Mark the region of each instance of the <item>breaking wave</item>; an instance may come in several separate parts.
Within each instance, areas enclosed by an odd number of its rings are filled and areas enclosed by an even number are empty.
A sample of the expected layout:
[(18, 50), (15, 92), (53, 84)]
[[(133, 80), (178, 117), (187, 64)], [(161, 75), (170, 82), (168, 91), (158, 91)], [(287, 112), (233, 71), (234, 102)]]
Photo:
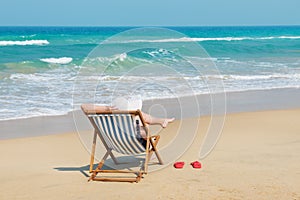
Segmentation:
[(46, 58), (40, 59), (40, 61), (52, 64), (67, 64), (71, 62), (72, 62), (73, 59), (70, 57), (63, 57), (59, 58)]
[(13, 45), (19, 46), (34, 45), (47, 45), (50, 43), (46, 40), (31, 40), (17, 41), (13, 41), (9, 40), (7, 41), (3, 40), (5, 41), (0, 41), (0, 46), (15, 46)]
[(149, 40), (137, 40), (117, 41), (109, 41), (105, 43), (108, 43), (151, 43), (155, 43), (174, 42), (194, 42), (213, 41), (233, 41), (252, 40), (263, 40), (282, 39), (300, 39), (300, 36), (269, 36), (267, 37), (216, 37), (208, 38), (200, 37), (192, 38), (188, 37), (174, 38), (161, 39)]

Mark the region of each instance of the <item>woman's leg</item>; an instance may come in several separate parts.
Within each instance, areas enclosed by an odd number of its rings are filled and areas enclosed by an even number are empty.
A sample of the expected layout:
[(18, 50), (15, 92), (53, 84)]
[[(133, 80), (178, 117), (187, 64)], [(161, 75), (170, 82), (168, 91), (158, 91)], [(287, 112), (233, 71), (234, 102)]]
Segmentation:
[(150, 115), (146, 113), (142, 112), (143, 117), (146, 123), (150, 125), (160, 125), (164, 128), (166, 128), (169, 122), (170, 123), (172, 122), (176, 119), (174, 118), (157, 118)]
[[(172, 122), (176, 119), (174, 118), (157, 118), (150, 115), (146, 113), (142, 112), (142, 115), (145, 121), (145, 123), (149, 124), (150, 125), (160, 125), (164, 128), (166, 128), (169, 122), (170, 123)], [(139, 133), (141, 137), (145, 140), (147, 139), (147, 137), (145, 129), (143, 126), (140, 126), (140, 133)]]

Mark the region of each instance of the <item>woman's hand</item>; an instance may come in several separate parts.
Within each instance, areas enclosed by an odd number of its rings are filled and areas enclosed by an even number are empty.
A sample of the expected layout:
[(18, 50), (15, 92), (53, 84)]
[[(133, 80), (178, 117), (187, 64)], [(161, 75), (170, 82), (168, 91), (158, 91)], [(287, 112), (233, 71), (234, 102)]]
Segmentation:
[(117, 110), (119, 109), (115, 106), (105, 106), (105, 110), (108, 111), (112, 111)]

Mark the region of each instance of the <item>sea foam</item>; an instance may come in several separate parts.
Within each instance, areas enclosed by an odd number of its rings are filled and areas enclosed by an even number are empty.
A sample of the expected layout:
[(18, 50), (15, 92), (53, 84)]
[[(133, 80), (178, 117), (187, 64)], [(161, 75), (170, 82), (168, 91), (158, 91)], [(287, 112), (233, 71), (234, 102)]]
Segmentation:
[(158, 43), (177, 42), (194, 42), (213, 41), (234, 41), (253, 40), (264, 40), (283, 39), (300, 39), (300, 36), (286, 36), (282, 35), (284, 36), (278, 36), (258, 37), (206, 37), (208, 38), (202, 37), (193, 37), (195, 38), (189, 37), (173, 38), (159, 39), (149, 40), (145, 39), (137, 40), (117, 41), (107, 41), (104, 43)]
[(11, 46), (15, 45), (19, 46), (34, 45), (47, 45), (50, 43), (46, 40), (31, 40), (17, 41), (13, 41), (7, 40), (9, 41), (0, 41), (0, 46)]
[(72, 62), (73, 59), (70, 57), (63, 57), (59, 58), (46, 58), (40, 59), (40, 61), (53, 64), (67, 64), (71, 62)]

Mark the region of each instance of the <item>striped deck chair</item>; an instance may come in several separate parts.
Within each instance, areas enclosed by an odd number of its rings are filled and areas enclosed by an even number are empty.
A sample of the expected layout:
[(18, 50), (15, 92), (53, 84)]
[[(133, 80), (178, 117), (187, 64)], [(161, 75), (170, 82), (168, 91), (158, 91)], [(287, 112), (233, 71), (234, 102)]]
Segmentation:
[[(140, 110), (132, 111), (122, 111), (118, 110), (114, 111), (107, 111), (97, 110), (96, 106), (89, 104), (83, 104), (81, 107), (83, 111), (90, 121), (94, 128), (94, 136), (93, 140), (90, 164), (90, 171), (91, 175), (89, 180), (106, 181), (139, 182), (143, 175), (147, 173), (149, 159), (154, 152), (157, 158), (159, 164), (163, 164), (162, 160), (157, 150), (157, 144), (159, 140), (159, 136), (150, 136), (149, 130), (143, 118)], [(121, 164), (116, 158), (113, 151), (127, 155), (143, 155), (143, 161), (138, 170), (129, 170), (103, 169), (105, 160), (110, 156), (113, 161), (116, 165)], [(97, 138), (101, 138), (100, 139), (106, 149), (106, 153), (94, 169), (96, 142)], [(139, 133), (139, 125), (134, 124), (140, 121), (145, 130), (147, 137), (147, 141), (140, 137)], [(127, 174), (129, 173), (133, 173), (135, 177), (121, 176), (109, 176), (111, 177), (103, 176), (96, 176), (101, 174), (116, 173), (120, 174), (123, 173)]]

